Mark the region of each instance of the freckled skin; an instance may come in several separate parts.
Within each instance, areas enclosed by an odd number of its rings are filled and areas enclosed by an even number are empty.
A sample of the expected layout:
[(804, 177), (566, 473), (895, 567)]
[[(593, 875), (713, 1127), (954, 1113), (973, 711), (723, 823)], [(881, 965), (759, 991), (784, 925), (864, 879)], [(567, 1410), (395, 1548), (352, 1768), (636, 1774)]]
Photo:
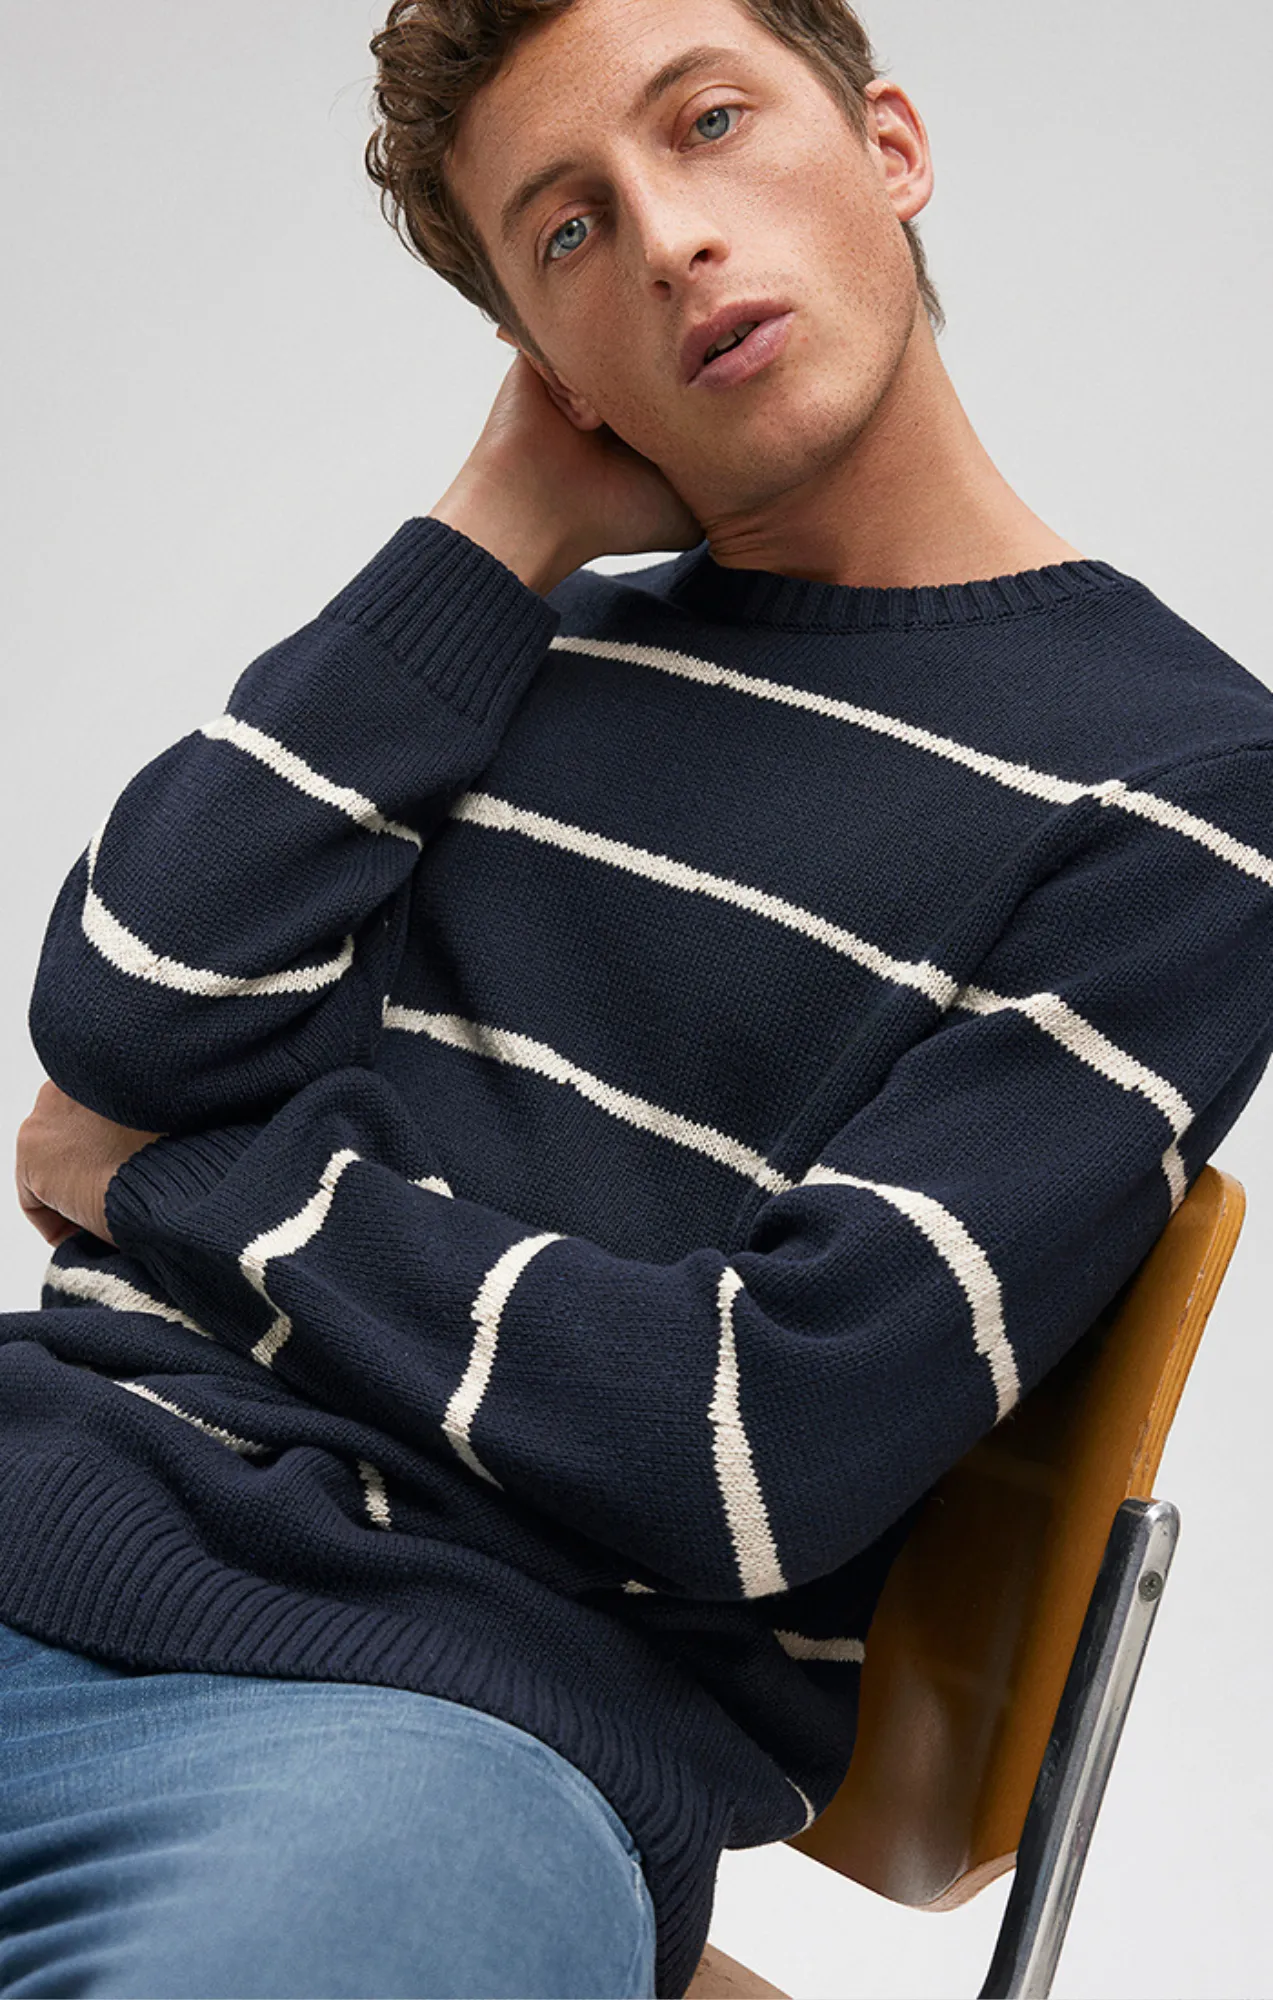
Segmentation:
[[(973, 431), (936, 347), (901, 226), (927, 206), (935, 181), (926, 130), (907, 94), (887, 78), (870, 85), (872, 136), (863, 146), (836, 101), (800, 58), (731, 0), (577, 0), (561, 15), (528, 31), (461, 118), (447, 170), (521, 319), (546, 361), (527, 355), (585, 425), (604, 424), (657, 465), (703, 526), (717, 562), (834, 582), (885, 585), (961, 582), (1080, 557), (1008, 487)], [(684, 384), (679, 349), (687, 326), (734, 299), (785, 298), (796, 308), (785, 353), (752, 380), (715, 395)], [(625, 119), (640, 84), (672, 56), (698, 42), (729, 45), (738, 58), (683, 80), (634, 126)], [(516, 183), (563, 152), (586, 161), (588, 170), (541, 195), (511, 250), (499, 243), (498, 211)], [(557, 261), (536, 262), (552, 238)]]

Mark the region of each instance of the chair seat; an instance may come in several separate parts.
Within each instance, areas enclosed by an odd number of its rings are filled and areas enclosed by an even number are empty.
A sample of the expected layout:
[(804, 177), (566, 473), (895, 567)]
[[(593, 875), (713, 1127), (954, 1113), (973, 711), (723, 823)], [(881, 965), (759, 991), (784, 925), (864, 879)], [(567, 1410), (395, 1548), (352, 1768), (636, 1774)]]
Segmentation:
[(783, 1992), (717, 1948), (709, 1944), (704, 1951), (686, 1994), (686, 2000), (790, 2000)]

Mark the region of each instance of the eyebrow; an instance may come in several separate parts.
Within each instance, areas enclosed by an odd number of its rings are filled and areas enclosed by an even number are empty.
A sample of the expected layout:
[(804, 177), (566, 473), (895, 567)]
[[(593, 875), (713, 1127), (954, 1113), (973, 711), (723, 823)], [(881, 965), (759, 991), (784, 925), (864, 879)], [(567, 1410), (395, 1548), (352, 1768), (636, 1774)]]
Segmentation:
[[(646, 113), (669, 90), (689, 75), (724, 61), (738, 61), (740, 52), (734, 48), (700, 44), (685, 50), (672, 58), (648, 79), (638, 93), (630, 109), (629, 121), (634, 122)], [(527, 211), (540, 196), (559, 179), (582, 169), (582, 163), (572, 157), (560, 157), (551, 161), (523, 181), (506, 200), (501, 211), (500, 228), (503, 241), (510, 245)]]

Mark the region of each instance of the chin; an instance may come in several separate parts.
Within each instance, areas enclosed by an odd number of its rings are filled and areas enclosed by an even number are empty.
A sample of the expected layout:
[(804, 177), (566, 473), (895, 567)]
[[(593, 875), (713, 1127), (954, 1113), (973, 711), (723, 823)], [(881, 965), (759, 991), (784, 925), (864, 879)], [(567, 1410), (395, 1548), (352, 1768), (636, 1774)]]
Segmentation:
[(738, 457), (736, 491), (747, 491), (750, 497), (739, 504), (755, 506), (772, 501), (815, 476), (840, 459), (857, 430), (843, 410), (818, 409), (806, 402), (793, 408), (785, 404), (762, 422), (739, 425), (730, 442)]

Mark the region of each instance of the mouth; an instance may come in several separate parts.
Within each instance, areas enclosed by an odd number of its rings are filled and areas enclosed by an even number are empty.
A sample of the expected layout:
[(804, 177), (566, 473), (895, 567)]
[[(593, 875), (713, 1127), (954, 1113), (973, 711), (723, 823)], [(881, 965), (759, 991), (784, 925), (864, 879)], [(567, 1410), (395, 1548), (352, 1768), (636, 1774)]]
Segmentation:
[[(770, 364), (785, 347), (794, 315), (790, 309), (766, 317), (754, 319), (741, 313), (735, 326), (749, 326), (742, 338), (737, 338), (722, 352), (713, 353), (709, 347), (708, 355), (689, 379), (690, 386), (718, 389), (734, 386), (750, 379)], [(721, 340), (730, 340), (731, 330), (724, 330), (720, 336)]]

